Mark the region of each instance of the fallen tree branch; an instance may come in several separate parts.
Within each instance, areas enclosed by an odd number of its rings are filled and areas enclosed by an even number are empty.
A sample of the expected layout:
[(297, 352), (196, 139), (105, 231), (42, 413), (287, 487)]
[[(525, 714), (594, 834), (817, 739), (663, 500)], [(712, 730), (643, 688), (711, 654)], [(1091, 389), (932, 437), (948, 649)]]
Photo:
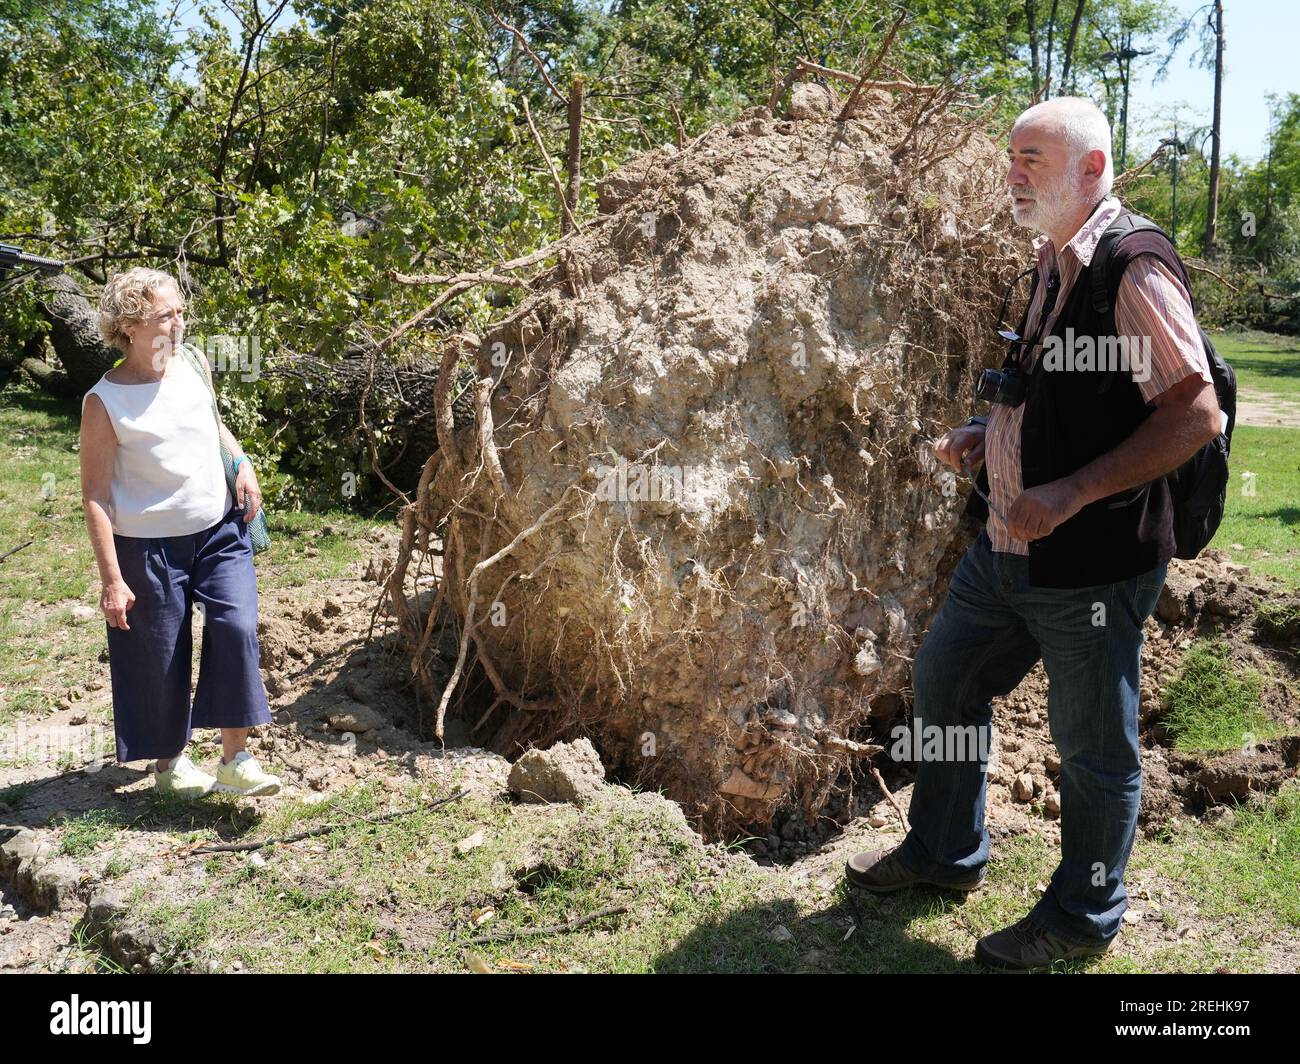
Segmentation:
[[(1218, 273), (1207, 266), (1202, 265), (1187, 259), (1183, 259), (1184, 265), (1189, 269), (1212, 276), (1231, 291), (1234, 293), (1240, 293), (1240, 289), (1229, 282)], [(1272, 295), (1271, 298), (1281, 298)]]

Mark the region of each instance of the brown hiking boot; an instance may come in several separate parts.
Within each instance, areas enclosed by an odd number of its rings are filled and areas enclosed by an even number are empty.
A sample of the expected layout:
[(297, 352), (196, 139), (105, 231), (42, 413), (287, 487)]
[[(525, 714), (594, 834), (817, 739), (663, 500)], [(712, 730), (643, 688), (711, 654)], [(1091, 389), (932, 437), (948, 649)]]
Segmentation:
[(917, 876), (903, 864), (898, 854), (901, 843), (891, 848), (881, 848), (852, 855), (846, 863), (845, 876), (850, 885), (878, 893), (888, 893), (911, 885), (922, 884), (964, 891), (974, 890), (982, 884), (987, 874), (983, 869), (978, 878), (967, 883), (958, 884), (937, 882)]
[(1102, 955), (1108, 950), (1110, 942), (1100, 945), (1072, 943), (1052, 933), (1027, 916), (1012, 926), (979, 939), (975, 952), (976, 960), (986, 965), (1003, 969), (1028, 971), (1050, 967), (1056, 960), (1068, 960)]

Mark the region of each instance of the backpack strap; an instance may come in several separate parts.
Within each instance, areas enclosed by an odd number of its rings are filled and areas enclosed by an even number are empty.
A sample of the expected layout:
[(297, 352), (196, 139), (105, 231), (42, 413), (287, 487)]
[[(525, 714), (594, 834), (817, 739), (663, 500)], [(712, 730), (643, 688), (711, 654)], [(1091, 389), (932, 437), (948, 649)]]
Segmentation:
[[(1190, 280), (1171, 240), (1156, 222), (1125, 209), (1101, 235), (1088, 268), (1089, 296), (1094, 311), (1101, 315), (1108, 332), (1114, 333), (1114, 303), (1122, 278), (1123, 270), (1135, 256), (1147, 253), (1154, 254), (1180, 277), (1191, 299)], [(1117, 247), (1123, 240), (1125, 253), (1116, 257)]]

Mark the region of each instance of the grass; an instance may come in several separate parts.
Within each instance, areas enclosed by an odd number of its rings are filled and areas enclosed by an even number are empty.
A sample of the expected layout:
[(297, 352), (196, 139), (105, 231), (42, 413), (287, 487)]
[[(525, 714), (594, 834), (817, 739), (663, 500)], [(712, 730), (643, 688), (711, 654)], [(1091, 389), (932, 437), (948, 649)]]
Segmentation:
[(105, 809), (93, 809), (74, 817), (60, 819), (57, 825), (62, 829), (60, 853), (73, 857), (86, 856), (95, 850), (98, 845), (114, 837), (128, 822), (117, 811)]
[(1300, 338), (1257, 332), (1212, 333), (1211, 338), (1220, 354), (1231, 364), (1237, 377), (1239, 394), (1249, 394), (1256, 398), (1262, 395), (1273, 395), (1300, 400)]
[(1193, 644), (1184, 657), (1178, 674), (1166, 693), (1171, 709), (1163, 719), (1175, 741), (1175, 749), (1187, 751), (1212, 751), (1239, 748), (1252, 741), (1259, 741), (1283, 734), (1259, 705), (1267, 678), (1256, 670), (1235, 665), (1230, 661), (1228, 644), (1218, 640), (1203, 640)]
[(1290, 645), (1300, 644), (1300, 604), (1274, 598), (1263, 603), (1257, 611), (1255, 622), (1257, 632), (1265, 639)]
[[(682, 834), (670, 810), (629, 800), (598, 810), (527, 807), (470, 798), (375, 826), (354, 823), (380, 809), (382, 793), (363, 785), (315, 806), (291, 802), (255, 826), (259, 840), (311, 822), (342, 822), (340, 829), (307, 842), (263, 849), (261, 861), (218, 855), (207, 859), (205, 896), (159, 904), (142, 895), (134, 908), (174, 955), (197, 949), (256, 971), (462, 971), (477, 964), (505, 970), (598, 971), (706, 970), (717, 958), (705, 940), (680, 950), (700, 930), (754, 901), (761, 877), (749, 866), (738, 863), (719, 873), (715, 855)], [(524, 929), (559, 924), (626, 900), (632, 913), (603, 918), (578, 932), (478, 944), (466, 940), (501, 928)], [(760, 934), (732, 942), (731, 967), (743, 971), (780, 963), (778, 944)], [(455, 844), (480, 830), (484, 843), (462, 854)], [(418, 788), (394, 800), (402, 808), (421, 804)]]
[(1205, 826), (1194, 832), (1182, 832), (1180, 846), (1150, 848), (1154, 866), (1192, 891), (1201, 913), (1207, 917), (1235, 919), (1251, 914), (1264, 917), (1276, 925), (1300, 929), (1300, 786), (1293, 782), (1268, 799), (1257, 796), (1235, 807), (1225, 826)]
[(1224, 518), (1210, 546), (1227, 551), (1236, 560), (1250, 566), (1253, 571), (1277, 577), (1289, 587), (1300, 588), (1300, 429), (1239, 426), (1234, 431), (1229, 465), (1230, 471)]
[[(1300, 429), (1237, 425), (1233, 434), (1230, 475), (1224, 520), (1211, 546), (1229, 551), (1234, 558), (1262, 574), (1275, 576), (1291, 587), (1300, 589)], [(1215, 333), (1212, 338), (1218, 351), (1232, 366), (1237, 375), (1239, 399), (1275, 397), (1285, 401), (1300, 400), (1300, 339), (1257, 332)]]
[[(373, 827), (350, 825), (310, 842), (263, 850), (261, 862), (225, 855), (208, 858), (205, 893), (164, 903), (139, 893), (130, 905), (173, 958), (189, 950), (252, 971), (779, 972), (814, 970), (873, 973), (982, 971), (971, 959), (974, 938), (1014, 923), (1033, 906), (1059, 859), (1059, 848), (1034, 833), (998, 840), (985, 888), (968, 896), (928, 890), (854, 896), (861, 923), (848, 936), (849, 899), (837, 875), (832, 889), (801, 883), (716, 859), (722, 847), (704, 848), (685, 837), (661, 808), (626, 802), (580, 810), (565, 806), (548, 810), (470, 799)], [(1198, 934), (1146, 942), (1140, 951), (1057, 965), (1058, 972), (1182, 972), (1264, 968), (1271, 940), (1300, 927), (1300, 788), (1292, 786), (1273, 799), (1239, 805), (1229, 823), (1217, 826), (1189, 823), (1163, 840), (1138, 839), (1128, 869), (1131, 907), (1174, 932), (1189, 924)], [(283, 810), (255, 827), (258, 839), (306, 821), (332, 822), (377, 811), (379, 794), (364, 785), (318, 806)], [(615, 903), (625, 902), (629, 910), (570, 932), (476, 944), (467, 940), (487, 932), (555, 926)], [(462, 855), (454, 844), (481, 829), (484, 844)], [(415, 791), (396, 800), (403, 807), (417, 799)]]

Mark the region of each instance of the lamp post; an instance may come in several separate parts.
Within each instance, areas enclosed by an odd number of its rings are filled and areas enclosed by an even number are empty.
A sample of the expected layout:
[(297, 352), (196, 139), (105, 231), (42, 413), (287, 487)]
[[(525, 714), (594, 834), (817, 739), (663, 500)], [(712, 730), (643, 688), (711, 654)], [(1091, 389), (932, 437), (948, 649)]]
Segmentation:
[(1170, 233), (1171, 241), (1176, 245), (1178, 161), (1180, 156), (1187, 154), (1187, 144), (1178, 138), (1176, 125), (1172, 136), (1162, 139), (1159, 143), (1159, 147), (1168, 147), (1172, 150), (1171, 163), (1171, 220)]
[(1138, 50), (1131, 46), (1131, 33), (1126, 33), (1123, 38), (1123, 44), (1121, 49), (1104, 52), (1099, 57), (1102, 61), (1115, 60), (1118, 64), (1123, 91), (1121, 117), (1122, 134), (1119, 173), (1127, 167), (1127, 128), (1129, 89), (1132, 59), (1138, 56), (1152, 53), (1152, 49)]

